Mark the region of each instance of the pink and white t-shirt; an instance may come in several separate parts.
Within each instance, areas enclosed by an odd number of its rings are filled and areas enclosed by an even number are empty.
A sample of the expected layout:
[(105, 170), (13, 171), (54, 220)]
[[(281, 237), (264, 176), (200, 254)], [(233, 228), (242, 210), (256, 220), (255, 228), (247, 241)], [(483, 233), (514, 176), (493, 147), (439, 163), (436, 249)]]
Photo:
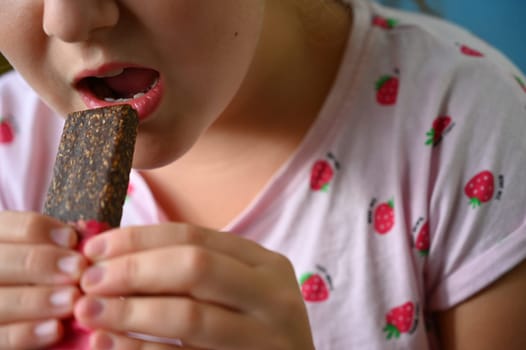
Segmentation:
[[(453, 307), (485, 288), (526, 258), (526, 86), (523, 74), (500, 54), (462, 29), (436, 19), (389, 9), (364, 1), (350, 1), (354, 15), (353, 28), (337, 79), (317, 120), (294, 155), (284, 164), (258, 196), (225, 230), (258, 242), (289, 257), (295, 266), (297, 278), (307, 304), (317, 350), (388, 349), (420, 350), (438, 349), (432, 314)], [(41, 210), (51, 171), (63, 121), (43, 103), (15, 72), (0, 78), (0, 210)], [(130, 192), (124, 208), (123, 225), (151, 224), (167, 220), (138, 172), (132, 170)]]

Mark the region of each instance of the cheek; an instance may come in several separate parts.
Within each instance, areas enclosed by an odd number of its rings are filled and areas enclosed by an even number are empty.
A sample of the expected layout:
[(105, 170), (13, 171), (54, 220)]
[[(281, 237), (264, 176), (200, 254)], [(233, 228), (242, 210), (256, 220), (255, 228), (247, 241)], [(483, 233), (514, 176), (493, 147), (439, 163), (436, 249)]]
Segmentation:
[[(0, 50), (10, 63), (47, 102), (56, 106), (56, 102), (60, 100), (52, 95), (63, 95), (65, 91), (61, 91), (56, 87), (57, 78), (50, 54), (49, 41), (42, 28), (42, 8), (41, 1), (17, 0), (7, 1), (7, 3), (0, 12), (0, 33)], [(67, 106), (58, 106), (60, 110), (66, 110)], [(1, 6), (5, 3), (0, 1)]]
[(41, 5), (34, 1), (16, 1), (1, 2), (0, 21), (0, 51), (16, 66), (25, 66), (33, 60), (37, 59), (45, 52), (46, 38), (41, 26), (42, 20), (42, 16)]
[(217, 106), (213, 109), (217, 112), (225, 108), (225, 101), (229, 100), (238, 89), (248, 70), (258, 43), (264, 14), (262, 6), (257, 0), (222, 0), (216, 3), (188, 2), (180, 6), (176, 14), (160, 20), (157, 26), (151, 25), (154, 31), (152, 37), (163, 38), (157, 41), (165, 44), (158, 47), (165, 59), (163, 65), (172, 81), (183, 87), (186, 93), (191, 92), (198, 99), (206, 98), (206, 104)]

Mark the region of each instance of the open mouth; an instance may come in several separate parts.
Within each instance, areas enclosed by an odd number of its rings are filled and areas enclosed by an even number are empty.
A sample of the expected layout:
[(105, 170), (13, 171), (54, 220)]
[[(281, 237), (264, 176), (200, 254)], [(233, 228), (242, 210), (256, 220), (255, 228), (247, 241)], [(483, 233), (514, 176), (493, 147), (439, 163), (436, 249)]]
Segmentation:
[(98, 74), (92, 73), (85, 76), (78, 81), (75, 86), (84, 102), (88, 108), (96, 108), (125, 103), (130, 105), (137, 110), (140, 119), (143, 120), (150, 117), (160, 104), (163, 98), (164, 92), (164, 82), (159, 72), (153, 69), (138, 67), (128, 67), (126, 68), (117, 68), (113, 70), (107, 70)]
[(95, 97), (106, 102), (127, 102), (142, 97), (155, 87), (159, 81), (159, 73), (155, 70), (143, 68), (124, 68), (102, 77), (87, 77), (79, 81), (77, 86), (80, 90), (89, 91)]

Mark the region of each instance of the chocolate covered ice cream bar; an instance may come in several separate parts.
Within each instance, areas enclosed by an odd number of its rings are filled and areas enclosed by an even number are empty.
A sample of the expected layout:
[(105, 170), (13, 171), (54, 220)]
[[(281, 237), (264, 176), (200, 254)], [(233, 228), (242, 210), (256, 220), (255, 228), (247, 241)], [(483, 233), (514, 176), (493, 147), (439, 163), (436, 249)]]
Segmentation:
[[(71, 113), (66, 119), (44, 208), (45, 214), (74, 225), (79, 234), (79, 242), (78, 250), (82, 251), (83, 245), (88, 238), (110, 228), (119, 226), (122, 214), (122, 208), (126, 197), (138, 125), (138, 114), (128, 105), (114, 106)], [(82, 328), (74, 319), (69, 319), (64, 322), (64, 337), (59, 343), (52, 346), (51, 350), (88, 350), (90, 330)]]
[(82, 111), (69, 114), (66, 120), (55, 163), (53, 177), (48, 192), (44, 208), (44, 213), (66, 222), (76, 223), (80, 221), (95, 221), (113, 227), (119, 226), (122, 214), (122, 207), (126, 196), (138, 124), (138, 115), (130, 105), (117, 105), (109, 107)]

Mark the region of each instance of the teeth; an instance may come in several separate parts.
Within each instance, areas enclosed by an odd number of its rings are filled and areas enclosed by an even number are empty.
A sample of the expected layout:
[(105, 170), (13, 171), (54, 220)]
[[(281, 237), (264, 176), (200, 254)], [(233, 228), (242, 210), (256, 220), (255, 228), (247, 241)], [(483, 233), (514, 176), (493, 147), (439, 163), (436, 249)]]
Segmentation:
[(145, 95), (145, 93), (141, 92), (136, 94), (131, 98), (121, 98), (115, 99), (110, 97), (106, 97), (105, 96), (104, 101), (112, 103), (118, 102), (116, 103), (124, 102), (128, 102), (134, 99), (140, 98), (141, 97)]
[(118, 69), (111, 71), (110, 71), (104, 74), (95, 76), (97, 78), (108, 78), (117, 76), (123, 73), (124, 72), (124, 68), (120, 68), (122, 69)]
[(159, 78), (156, 78), (149, 88), (148, 90), (150, 90), (154, 88), (158, 83), (159, 82)]
[(104, 101), (112, 103), (119, 103), (128, 102), (132, 100), (134, 98), (120, 98), (116, 99), (108, 97), (107, 97), (103, 99), (105, 100)]
[(149, 88), (142, 92), (137, 93), (130, 98), (119, 98), (117, 99), (109, 97), (104, 97), (104, 101), (111, 103), (124, 103), (134, 100), (132, 99), (137, 99), (146, 95), (147, 92), (152, 89), (158, 84), (159, 80), (158, 77), (150, 86)]

